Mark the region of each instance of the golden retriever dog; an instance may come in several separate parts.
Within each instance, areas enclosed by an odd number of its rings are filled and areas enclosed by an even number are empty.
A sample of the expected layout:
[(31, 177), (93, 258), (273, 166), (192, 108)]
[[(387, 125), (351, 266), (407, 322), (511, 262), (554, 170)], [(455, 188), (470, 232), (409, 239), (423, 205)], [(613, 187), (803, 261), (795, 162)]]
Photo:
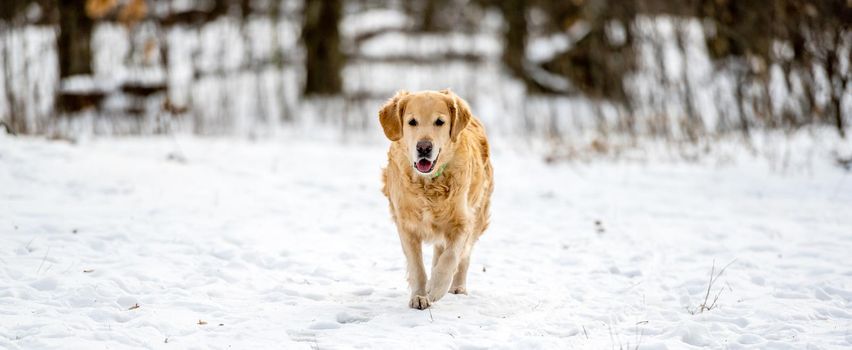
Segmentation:
[[(382, 173), (384, 195), (388, 198), (392, 217), (396, 224), (407, 264), (407, 276), (411, 293), (409, 304), (410, 308), (425, 309), (449, 292), (456, 294), (467, 294), (466, 279), (472, 248), (489, 224), (490, 197), (493, 190), (493, 173), (489, 158), (489, 148), (482, 122), (472, 115), (467, 103), (448, 89), (439, 91), (399, 92), (379, 110), (379, 121), (387, 138), (392, 141), (388, 153), (388, 164)], [(423, 243), (432, 243), (434, 247), (431, 276), (427, 281), (421, 250)]]

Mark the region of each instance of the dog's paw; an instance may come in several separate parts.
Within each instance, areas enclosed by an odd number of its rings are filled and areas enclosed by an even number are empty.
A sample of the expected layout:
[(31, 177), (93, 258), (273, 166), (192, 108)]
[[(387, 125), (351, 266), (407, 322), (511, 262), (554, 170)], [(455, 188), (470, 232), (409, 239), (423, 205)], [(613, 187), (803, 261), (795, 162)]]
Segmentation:
[(410, 307), (416, 309), (423, 310), (429, 308), (431, 304), (428, 297), (426, 296), (425, 296), (416, 295), (411, 297), (409, 304)]
[(450, 289), (450, 293), (455, 294), (462, 294), (467, 295), (468, 293), (465, 287), (466, 286), (455, 286)]

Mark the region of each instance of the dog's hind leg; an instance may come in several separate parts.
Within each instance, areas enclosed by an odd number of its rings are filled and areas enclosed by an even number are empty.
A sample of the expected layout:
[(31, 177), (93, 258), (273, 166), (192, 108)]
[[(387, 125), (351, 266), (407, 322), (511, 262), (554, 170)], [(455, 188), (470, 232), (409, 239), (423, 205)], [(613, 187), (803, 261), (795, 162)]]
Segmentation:
[(444, 247), (443, 246), (439, 244), (435, 244), (434, 247), (432, 261), (432, 270), (434, 270), (438, 262), (438, 260), (440, 256), (444, 251)]
[(459, 263), (450, 288), (449, 292), (453, 294), (467, 294), (466, 285), (466, 279), (469, 266), (470, 262), (470, 258), (472, 246), (467, 246), (460, 258)]

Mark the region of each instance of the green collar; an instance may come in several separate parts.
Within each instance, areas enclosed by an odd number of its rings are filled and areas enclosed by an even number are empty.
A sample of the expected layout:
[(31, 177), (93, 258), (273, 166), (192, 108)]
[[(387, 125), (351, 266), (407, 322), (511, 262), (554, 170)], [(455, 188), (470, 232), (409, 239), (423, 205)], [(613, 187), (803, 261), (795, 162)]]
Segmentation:
[(447, 166), (450, 163), (446, 163), (440, 167), (433, 175), (432, 177), (433, 179), (438, 177), (441, 176), (444, 170)]

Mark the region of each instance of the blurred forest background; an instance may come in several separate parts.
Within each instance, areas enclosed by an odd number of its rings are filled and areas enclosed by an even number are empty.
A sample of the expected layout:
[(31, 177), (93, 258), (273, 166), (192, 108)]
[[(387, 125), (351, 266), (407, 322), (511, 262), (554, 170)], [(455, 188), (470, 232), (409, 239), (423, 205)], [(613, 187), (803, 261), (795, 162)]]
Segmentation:
[(591, 135), (620, 135), (690, 142), (723, 134), (749, 135), (758, 130), (790, 130), (818, 124), (844, 135), (852, 118), (852, 88), (850, 84), (852, 0), (771, 1), (701, 0), (575, 0), (557, 1), (435, 0), (413, 1), (379, 0), (62, 0), (3, 0), (0, 6), (0, 118), (9, 133), (57, 136), (83, 133), (148, 134), (179, 132), (262, 136), (282, 125), (322, 123), (339, 126), (341, 130), (373, 130), (378, 107), (398, 89), (410, 90), (451, 88), (468, 100), (492, 132), (542, 137), (555, 140)]

